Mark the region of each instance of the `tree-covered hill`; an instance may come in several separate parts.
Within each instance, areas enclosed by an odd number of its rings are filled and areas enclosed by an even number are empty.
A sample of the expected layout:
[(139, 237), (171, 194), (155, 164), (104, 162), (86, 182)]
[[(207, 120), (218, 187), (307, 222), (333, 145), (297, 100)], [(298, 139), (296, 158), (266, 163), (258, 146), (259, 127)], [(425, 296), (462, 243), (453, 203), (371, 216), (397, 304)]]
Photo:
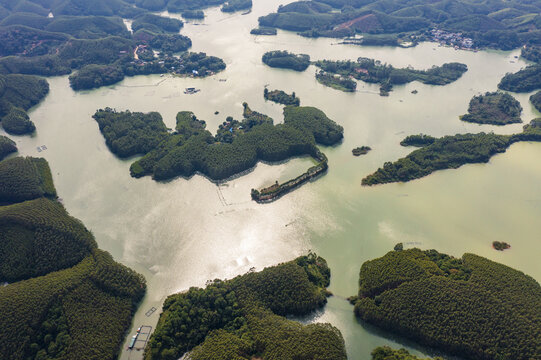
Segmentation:
[(391, 252), (380, 258), (365, 262), (361, 267), (359, 284), (360, 288), (355, 305), (355, 314), (363, 320), (390, 331), (412, 339), (424, 345), (436, 347), (456, 355), (471, 359), (512, 359), (523, 360), (540, 358), (541, 344), (541, 287), (534, 279), (516, 270), (473, 254), (466, 254), (459, 259), (431, 250), (408, 249)]
[(298, 54), (291, 53), (287, 51), (270, 51), (265, 53), (262, 57), (262, 62), (271, 67), (289, 69), (297, 71), (303, 71), (307, 69), (310, 64), (310, 59), (309, 55), (303, 54)]
[[(116, 359), (126, 331), (130, 325), (132, 316), (146, 289), (144, 278), (130, 269), (114, 261), (109, 254), (98, 249), (93, 236), (78, 219), (70, 217), (62, 205), (52, 198), (56, 197), (48, 164), (44, 159), (22, 158), (13, 158), (0, 162), (0, 190), (3, 198), (0, 202), (0, 282), (10, 282), (0, 288), (0, 306), (2, 313), (0, 320), (0, 358), (10, 360), (27, 359)], [(5, 198), (18, 202), (9, 206), (4, 203)]]
[(530, 100), (531, 102), (537, 110), (537, 111), (541, 112), (541, 91), (538, 91), (538, 92), (530, 96)]
[(396, 45), (398, 37), (408, 40), (447, 40), (446, 36), (430, 31), (436, 29), (449, 33), (454, 45), (468, 47), (489, 47), (508, 50), (527, 44), (541, 45), (541, 4), (530, 1), (526, 3), (519, 0), (505, 1), (470, 1), (458, 0), (454, 1), (442, 0), (431, 1), (425, 0), (410, 1), (388, 0), (313, 0), (311, 1), (298, 1), (279, 7), (277, 12), (259, 18), (260, 26), (272, 27), (301, 32), (301, 35), (313, 37), (321, 36), (336, 37), (344, 37), (360, 33), (372, 38), (372, 34), (391, 34), (395, 41), (380, 43)]
[(508, 91), (517, 92), (517, 93), (528, 92), (536, 90), (541, 89), (541, 64), (535, 64), (526, 67), (522, 69), (515, 73), (508, 73), (503, 77), (498, 85), (498, 88)]
[(0, 204), (21, 202), (27, 200), (32, 200), (41, 197), (56, 198), (56, 191), (54, 186), (50, 169), (47, 161), (41, 158), (21, 157), (15, 157), (0, 162)]
[(94, 116), (97, 121), (109, 147), (120, 156), (127, 156), (147, 152), (147, 154), (133, 164), (130, 169), (132, 176), (137, 177), (152, 175), (155, 180), (164, 180), (179, 176), (191, 176), (198, 171), (215, 180), (221, 180), (251, 168), (259, 161), (279, 161), (301, 155), (314, 155), (318, 152), (316, 144), (331, 145), (338, 143), (343, 138), (343, 128), (330, 119), (321, 111), (312, 107), (287, 106), (284, 110), (284, 124), (274, 125), (272, 119), (254, 111), (244, 104), (244, 119), (239, 121), (229, 117), (221, 124), (215, 137), (205, 128), (205, 122), (198, 120), (192, 112), (180, 112), (177, 116), (176, 131), (169, 135), (159, 113), (146, 114), (126, 112), (117, 112), (111, 109), (98, 110)]
[[(407, 350), (403, 349), (396, 350), (391, 348), (387, 346), (382, 346), (373, 350), (371, 354), (373, 360), (423, 360), (418, 357), (410, 354)], [(432, 360), (443, 360), (441, 357), (437, 357)], [(429, 359), (424, 359), (425, 360)]]
[(328, 324), (318, 324), (304, 325), (288, 320), (283, 316), (307, 314), (325, 305), (327, 293), (325, 288), (329, 285), (330, 271), (324, 259), (312, 254), (279, 265), (267, 268), (260, 272), (251, 272), (230, 280), (215, 280), (208, 283), (206, 289), (190, 288), (187, 292), (169, 296), (164, 303), (162, 313), (156, 329), (150, 340), (145, 352), (145, 359), (177, 359), (189, 350), (187, 358), (194, 360), (225, 359), (250, 360), (256, 358), (267, 360), (322, 359), (335, 360), (346, 359), (344, 341), (339, 330)]
[[(362, 181), (362, 185), (372, 185), (396, 182), (405, 182), (424, 177), (437, 170), (450, 169), (455, 169), (465, 164), (472, 163), (487, 163), (494, 154), (505, 152), (509, 146), (516, 142), (523, 141), (541, 141), (541, 119), (535, 119), (525, 126), (522, 133), (511, 135), (499, 135), (491, 133), (465, 134), (459, 134), (430, 140), (421, 148), (394, 162), (387, 162), (374, 173), (365, 177)], [(406, 144), (410, 142), (417, 143), (418, 138), (405, 138)]]
[(503, 125), (522, 122), (520, 116), (522, 109), (522, 107), (518, 101), (512, 96), (506, 93), (500, 92), (488, 92), (483, 95), (474, 96), (470, 101), (468, 110), (468, 114), (462, 115), (460, 119), (467, 122), (482, 124)]
[(8, 155), (17, 151), (18, 150), (15, 142), (7, 137), (5, 136), (0, 136), (0, 161), (2, 160)]

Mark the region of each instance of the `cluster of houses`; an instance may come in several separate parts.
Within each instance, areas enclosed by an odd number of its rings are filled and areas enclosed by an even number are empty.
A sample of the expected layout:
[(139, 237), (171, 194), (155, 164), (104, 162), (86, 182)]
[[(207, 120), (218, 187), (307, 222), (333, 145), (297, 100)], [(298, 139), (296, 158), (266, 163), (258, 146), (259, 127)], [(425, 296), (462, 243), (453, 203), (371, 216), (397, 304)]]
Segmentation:
[(474, 44), (472, 38), (464, 37), (462, 33), (449, 32), (444, 30), (436, 29), (431, 29), (432, 40), (438, 42), (442, 45), (449, 45), (454, 47), (457, 49), (474, 49)]

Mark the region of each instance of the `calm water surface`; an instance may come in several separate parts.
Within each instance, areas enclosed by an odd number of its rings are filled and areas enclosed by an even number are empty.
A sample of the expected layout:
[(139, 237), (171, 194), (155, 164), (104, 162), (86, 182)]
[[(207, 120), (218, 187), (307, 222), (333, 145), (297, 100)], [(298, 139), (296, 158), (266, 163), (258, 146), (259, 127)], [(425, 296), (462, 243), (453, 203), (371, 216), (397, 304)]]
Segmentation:
[[(333, 275), (330, 289), (335, 295), (324, 309), (305, 321), (328, 321), (342, 330), (350, 359), (368, 359), (372, 348), (386, 344), (405, 347), (419, 355), (435, 355), (431, 351), (356, 321), (345, 298), (356, 293), (359, 268), (364, 261), (384, 254), (400, 241), (408, 247), (434, 248), (457, 257), (469, 251), (509, 265), (541, 279), (539, 221), (541, 214), (541, 143), (518, 143), (486, 164), (465, 166), (457, 170), (442, 171), (406, 184), (392, 184), (368, 188), (359, 186), (362, 178), (386, 162), (396, 160), (412, 150), (398, 144), (408, 134), (424, 133), (436, 136), (459, 133), (489, 131), (505, 134), (521, 131), (521, 124), (499, 127), (462, 123), (457, 117), (465, 112), (472, 95), (494, 90), (501, 77), (527, 64), (515, 58), (520, 52), (489, 51), (476, 53), (455, 50), (425, 43), (410, 49), (337, 45), (335, 39), (306, 39), (281, 30), (276, 37), (251, 36), (248, 31), (257, 25), (257, 18), (274, 10), (287, 0), (256, 0), (251, 15), (223, 14), (217, 8), (206, 11), (207, 17), (203, 23), (188, 23), (181, 32), (193, 38), (193, 50), (219, 56), (227, 62), (227, 70), (207, 79), (144, 76), (129, 78), (114, 86), (76, 93), (70, 89), (67, 77), (50, 78), (51, 92), (30, 114), (38, 129), (35, 137), (16, 137), (21, 155), (45, 157), (50, 163), (57, 189), (68, 211), (92, 230), (100, 247), (112, 253), (115, 259), (146, 275), (148, 292), (136, 316), (131, 331), (143, 324), (155, 326), (160, 311), (147, 318), (144, 313), (152, 306), (160, 309), (165, 296), (195, 286), (203, 286), (207, 279), (226, 278), (291, 259), (311, 249), (327, 259)], [(108, 106), (120, 110), (159, 111), (170, 128), (178, 111), (191, 109), (213, 132), (228, 114), (240, 119), (244, 100), (255, 110), (271, 115), (277, 123), (283, 121), (281, 106), (263, 100), (264, 85), (298, 94), (303, 105), (317, 106), (346, 129), (343, 144), (323, 150), (329, 158), (330, 169), (326, 175), (271, 204), (259, 205), (250, 201), (250, 189), (294, 177), (312, 164), (310, 158), (298, 158), (282, 164), (259, 164), (251, 173), (218, 186), (200, 175), (159, 183), (147, 178), (133, 180), (128, 173), (131, 160), (120, 160), (110, 153), (91, 115), (99, 108)], [(322, 86), (314, 79), (314, 66), (302, 73), (268, 68), (260, 60), (264, 52), (279, 49), (308, 54), (314, 59), (355, 59), (361, 55), (402, 67), (426, 68), (452, 61), (466, 63), (470, 70), (455, 83), (440, 87), (413, 83), (396, 87), (389, 97), (379, 97), (377, 86), (359, 83), (358, 92), (350, 94)], [(525, 123), (538, 115), (528, 101), (529, 94), (518, 94)], [(511, 242), (512, 250), (497, 253), (490, 247), (493, 240)], [(362, 157), (352, 157), (351, 148), (368, 144), (374, 150)], [(121, 359), (138, 359), (141, 353), (123, 351)], [(197, 95), (183, 95), (184, 87), (201, 88)], [(48, 149), (38, 154), (37, 145), (46, 145)]]

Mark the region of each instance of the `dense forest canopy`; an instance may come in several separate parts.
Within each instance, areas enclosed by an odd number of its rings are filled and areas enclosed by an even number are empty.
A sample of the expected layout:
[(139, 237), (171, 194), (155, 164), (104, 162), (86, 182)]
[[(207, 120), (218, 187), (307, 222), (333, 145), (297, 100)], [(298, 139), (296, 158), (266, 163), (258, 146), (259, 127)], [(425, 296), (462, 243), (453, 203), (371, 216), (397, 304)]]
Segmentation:
[(276, 89), (276, 90), (269, 91), (266, 86), (264, 89), (264, 96), (265, 100), (269, 100), (279, 104), (296, 106), (300, 106), (300, 99), (296, 95), (294, 91), (291, 95), (281, 90)]
[(536, 90), (541, 89), (541, 64), (535, 64), (526, 67), (522, 69), (515, 73), (508, 73), (503, 77), (498, 85), (498, 88), (508, 91), (520, 93), (533, 91)]
[(192, 287), (186, 292), (170, 296), (165, 300), (158, 324), (145, 351), (145, 359), (177, 359), (190, 350), (186, 358), (194, 360), (225, 359), (248, 360), (256, 358), (264, 360), (292, 360), (296, 359), (317, 360), (335, 360), (346, 359), (344, 341), (339, 330), (328, 324), (320, 324), (302, 325), (292, 320), (288, 320), (283, 316), (307, 314), (323, 306), (328, 295), (326, 289), (330, 281), (330, 271), (324, 259), (311, 253), (289, 262), (267, 268), (260, 272), (250, 272), (230, 280), (219, 280), (209, 281), (205, 289)]
[(271, 67), (289, 69), (297, 71), (303, 71), (307, 69), (310, 64), (310, 59), (309, 55), (303, 54), (294, 54), (287, 51), (278, 51), (270, 51), (265, 53), (262, 58), (263, 63)]
[[(469, 1), (459, 0), (450, 2), (446, 0), (429, 1), (425, 0), (408, 1), (390, 0), (314, 0), (295, 2), (278, 7), (277, 12), (258, 18), (261, 26), (273, 27), (300, 32), (301, 35), (313, 37), (321, 36), (336, 37), (352, 36), (357, 33), (368, 34), (388, 34), (397, 35), (407, 39), (445, 41), (449, 33), (454, 45), (466, 47), (490, 47), (508, 50), (526, 44), (541, 45), (541, 4), (534, 1), (523, 2), (519, 0), (505, 1)], [(389, 42), (375, 43), (371, 45), (397, 45), (396, 36)], [(430, 30), (440, 30), (439, 34)]]
[(482, 124), (503, 125), (522, 122), (520, 115), (522, 111), (522, 107), (518, 101), (512, 96), (506, 93), (500, 92), (488, 92), (482, 95), (474, 96), (470, 101), (468, 110), (468, 114), (462, 115), (460, 119), (467, 122)]
[(515, 359), (519, 360), (534, 359), (540, 356), (541, 335), (538, 330), (541, 326), (541, 287), (534, 279), (516, 270), (473, 254), (465, 254), (460, 259), (439, 253), (435, 250), (422, 251), (418, 249), (399, 250), (388, 253), (383, 257), (365, 262), (361, 267), (359, 284), (360, 290), (355, 302), (355, 314), (363, 320), (390, 331), (468, 359)]
[(406, 138), (403, 145), (422, 145), (423, 147), (394, 162), (387, 162), (373, 174), (369, 175), (362, 180), (363, 185), (372, 185), (396, 182), (406, 182), (426, 176), (437, 170), (454, 169), (469, 163), (486, 163), (494, 154), (505, 152), (507, 148), (515, 142), (524, 141), (541, 141), (541, 119), (535, 119), (525, 126), (522, 133), (511, 135), (497, 135), (492, 133), (460, 134), (434, 139), (423, 139), (416, 136)]
[(538, 91), (538, 92), (530, 96), (530, 100), (538, 112), (541, 112), (541, 91)]
[(9, 281), (8, 285), (0, 288), (0, 306), (3, 314), (0, 318), (0, 358), (5, 359), (117, 359), (118, 351), (137, 305), (145, 292), (146, 285), (143, 277), (125, 266), (115, 262), (109, 254), (98, 249), (93, 236), (79, 220), (71, 217), (56, 199), (56, 193), (48, 164), (44, 159), (24, 158), (16, 157), (0, 162), (0, 282)]
[[(371, 354), (372, 360), (424, 360), (411, 354), (406, 350), (404, 349), (395, 350), (387, 346), (382, 346), (373, 350)], [(441, 357), (437, 357), (432, 360), (443, 360)], [(429, 359), (424, 359), (425, 360)]]
[(9, 138), (5, 136), (0, 135), (0, 161), (10, 154), (18, 151), (17, 147), (15, 142)]
[(273, 125), (273, 120), (269, 117), (251, 110), (248, 105), (244, 104), (244, 119), (239, 121), (229, 117), (220, 126), (215, 137), (205, 127), (205, 122), (197, 119), (192, 112), (180, 112), (177, 116), (176, 131), (169, 135), (161, 118), (157, 113), (146, 114), (126, 112), (117, 112), (111, 109), (99, 110), (94, 116), (97, 121), (109, 147), (120, 156), (130, 156), (138, 153), (147, 152), (141, 159), (132, 164), (130, 170), (133, 177), (152, 175), (155, 180), (164, 180), (179, 176), (191, 176), (196, 172), (200, 172), (214, 180), (219, 180), (232, 176), (255, 166), (258, 161), (279, 161), (302, 155), (316, 156), (319, 152), (315, 144), (332, 145), (338, 143), (343, 138), (343, 128), (330, 119), (321, 111), (312, 107), (287, 106), (284, 110), (284, 124)]

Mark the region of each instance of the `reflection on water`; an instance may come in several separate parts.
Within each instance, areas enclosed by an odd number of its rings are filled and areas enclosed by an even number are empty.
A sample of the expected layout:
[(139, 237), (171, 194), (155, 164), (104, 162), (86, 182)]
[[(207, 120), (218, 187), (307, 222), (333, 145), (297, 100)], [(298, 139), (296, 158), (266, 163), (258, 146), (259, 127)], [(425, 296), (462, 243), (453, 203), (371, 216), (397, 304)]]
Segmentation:
[[(50, 78), (51, 94), (29, 114), (37, 127), (36, 137), (15, 137), (22, 155), (48, 158), (60, 197), (71, 214), (84, 222), (94, 233), (100, 247), (112, 253), (116, 259), (144, 274), (149, 284), (147, 296), (135, 317), (134, 328), (143, 324), (155, 326), (159, 313), (144, 315), (153, 305), (159, 309), (166, 295), (195, 286), (203, 286), (207, 279), (225, 278), (285, 261), (312, 249), (327, 259), (333, 275), (330, 290), (336, 294), (322, 312), (318, 312), (310, 321), (329, 321), (343, 331), (350, 359), (368, 359), (372, 348), (385, 344), (403, 346), (420, 355), (431, 355), (430, 351), (357, 322), (345, 298), (356, 293), (359, 268), (363, 261), (383, 255), (398, 242), (439, 250), (457, 256), (470, 251), (519, 269), (540, 280), (541, 272), (536, 256), (540, 249), (538, 222), (541, 217), (541, 144), (519, 143), (492, 159), (489, 164), (467, 165), (458, 170), (446, 170), (407, 184), (392, 184), (368, 188), (359, 186), (362, 178), (386, 162), (397, 159), (412, 151), (397, 144), (408, 134), (424, 133), (436, 136), (468, 132), (491, 131), (502, 133), (520, 132), (521, 124), (499, 127), (462, 123), (457, 117), (465, 112), (471, 95), (494, 90), (502, 75), (524, 66), (524, 61), (508, 62), (519, 52), (463, 52), (426, 43), (409, 49), (335, 45), (336, 39), (307, 39), (280, 30), (276, 37), (251, 36), (248, 31), (257, 25), (257, 17), (275, 10), (284, 0), (256, 0), (251, 15), (225, 14), (210, 8), (203, 24), (187, 23), (181, 33), (192, 37), (194, 50), (222, 57), (228, 65), (226, 71), (206, 79), (147, 76), (128, 78), (116, 86), (76, 93), (70, 89), (67, 77)], [(258, 164), (253, 171), (218, 186), (200, 175), (163, 182), (129, 177), (130, 160), (116, 159), (108, 150), (92, 116), (97, 108), (110, 107), (122, 110), (161, 112), (168, 127), (173, 127), (177, 111), (190, 110), (206, 122), (212, 133), (228, 114), (240, 120), (244, 100), (254, 109), (282, 122), (282, 107), (262, 99), (265, 85), (298, 94), (303, 105), (317, 106), (346, 129), (342, 145), (322, 149), (329, 158), (329, 173), (271, 204), (259, 205), (250, 200), (250, 191), (300, 174), (312, 164), (309, 158), (298, 158), (282, 164)], [(354, 59), (363, 55), (399, 66), (428, 67), (452, 61), (466, 62), (470, 70), (457, 82), (441, 87), (412, 83), (394, 88), (389, 97), (376, 96), (377, 86), (359, 83), (359, 91), (351, 94), (324, 87), (314, 79), (314, 66), (303, 73), (268, 68), (260, 62), (263, 52), (278, 49), (310, 54), (313, 59)], [(525, 122), (536, 116), (526, 94), (518, 94)], [(499, 253), (490, 248), (493, 240), (508, 241), (513, 249)], [(352, 157), (350, 149), (363, 145), (374, 149), (364, 157)], [(191, 96), (181, 93), (187, 87), (198, 87), (202, 92)], [(47, 150), (37, 154), (36, 146), (46, 144)], [(123, 359), (141, 356), (122, 352)]]

